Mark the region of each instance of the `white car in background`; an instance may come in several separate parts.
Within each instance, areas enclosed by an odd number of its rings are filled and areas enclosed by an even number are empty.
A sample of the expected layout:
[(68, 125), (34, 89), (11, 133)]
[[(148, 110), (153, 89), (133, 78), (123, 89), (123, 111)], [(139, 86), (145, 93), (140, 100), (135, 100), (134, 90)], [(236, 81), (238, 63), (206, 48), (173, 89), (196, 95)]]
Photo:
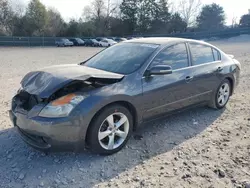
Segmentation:
[(61, 47), (72, 46), (70, 47), (74, 46), (74, 43), (69, 40), (65, 38), (60, 39), (56, 40), (55, 44), (57, 45), (55, 46)]
[(113, 45), (118, 43), (111, 39), (104, 39), (99, 42), (99, 43), (101, 47), (108, 47)]

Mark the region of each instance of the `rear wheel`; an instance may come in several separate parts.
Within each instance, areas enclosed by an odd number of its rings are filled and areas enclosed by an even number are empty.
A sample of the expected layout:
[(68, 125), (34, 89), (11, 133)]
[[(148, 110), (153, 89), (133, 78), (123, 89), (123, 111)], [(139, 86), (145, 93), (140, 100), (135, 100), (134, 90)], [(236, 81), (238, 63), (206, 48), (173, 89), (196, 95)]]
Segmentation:
[(232, 88), (231, 84), (228, 79), (225, 79), (220, 85), (217, 90), (213, 97), (213, 98), (210, 102), (210, 107), (217, 109), (221, 109), (225, 107), (227, 104), (229, 100), (231, 93), (231, 86)]
[(107, 155), (115, 153), (119, 151), (124, 147), (128, 140), (132, 132), (133, 126), (133, 121), (132, 116), (128, 110), (128, 109), (122, 106), (118, 105), (114, 105), (106, 108), (97, 116), (91, 124), (90, 130), (88, 131), (87, 140), (88, 143), (92, 152), (100, 154)]

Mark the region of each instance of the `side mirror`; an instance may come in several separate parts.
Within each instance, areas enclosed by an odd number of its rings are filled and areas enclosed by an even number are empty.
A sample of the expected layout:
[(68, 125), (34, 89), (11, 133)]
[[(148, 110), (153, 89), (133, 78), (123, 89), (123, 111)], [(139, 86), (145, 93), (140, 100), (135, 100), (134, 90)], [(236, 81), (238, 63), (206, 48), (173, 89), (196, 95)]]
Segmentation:
[(157, 65), (153, 67), (146, 71), (146, 76), (157, 75), (161, 75), (172, 74), (172, 68), (171, 66), (163, 65)]

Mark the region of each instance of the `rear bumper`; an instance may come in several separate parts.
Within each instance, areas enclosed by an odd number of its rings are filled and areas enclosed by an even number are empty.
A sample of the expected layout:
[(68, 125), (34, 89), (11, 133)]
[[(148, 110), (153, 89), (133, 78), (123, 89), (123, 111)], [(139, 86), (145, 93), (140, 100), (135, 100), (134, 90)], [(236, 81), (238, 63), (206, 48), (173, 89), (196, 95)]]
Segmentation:
[(52, 118), (42, 118), (38, 117), (30, 118), (29, 119), (27, 115), (19, 113), (14, 113), (13, 111), (9, 111), (9, 115), (11, 120), (16, 128), (23, 141), (24, 141), (29, 145), (39, 150), (46, 151), (78, 151), (84, 149), (85, 138), (81, 136), (81, 127), (79, 121), (76, 120), (72, 122), (70, 119), (64, 118), (50, 119)]

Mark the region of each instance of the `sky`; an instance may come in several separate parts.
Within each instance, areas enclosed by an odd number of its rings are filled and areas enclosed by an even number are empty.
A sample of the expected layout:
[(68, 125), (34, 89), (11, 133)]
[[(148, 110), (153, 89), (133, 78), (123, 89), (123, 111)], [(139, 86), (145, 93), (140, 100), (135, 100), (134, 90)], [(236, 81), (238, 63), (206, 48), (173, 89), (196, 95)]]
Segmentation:
[[(42, 0), (40, 1), (48, 7), (53, 7), (57, 9), (61, 14), (65, 20), (69, 20), (71, 18), (77, 18), (81, 17), (83, 10), (84, 6), (88, 5), (90, 1), (91, 0)], [(224, 8), (226, 15), (226, 21), (228, 25), (231, 25), (232, 21), (232, 19), (236, 17), (238, 21), (240, 19), (241, 15), (246, 14), (248, 13), (248, 9), (250, 9), (250, 1), (248, 0), (201, 0), (202, 4), (210, 4), (214, 2), (215, 3), (220, 4)], [(18, 1), (22, 1), (26, 4), (30, 1), (28, 0), (20, 0)], [(178, 0), (169, 0), (171, 1), (178, 4)]]

